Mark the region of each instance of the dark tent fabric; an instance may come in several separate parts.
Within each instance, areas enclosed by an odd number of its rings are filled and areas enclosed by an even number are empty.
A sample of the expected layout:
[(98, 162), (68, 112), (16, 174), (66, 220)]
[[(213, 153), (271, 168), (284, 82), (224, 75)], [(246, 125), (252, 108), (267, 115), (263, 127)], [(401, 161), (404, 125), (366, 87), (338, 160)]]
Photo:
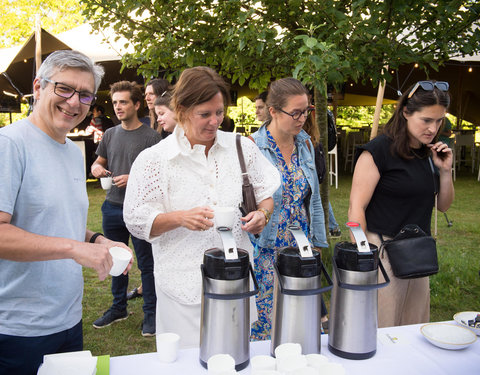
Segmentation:
[[(14, 90), (13, 92), (22, 95), (27, 95), (32, 93), (32, 85), (35, 74), (34, 63), (35, 65), (35, 33), (32, 34), (11, 62), (6, 71), (2, 74), (3, 78), (0, 82), (0, 92), (7, 91), (12, 93), (12, 85)], [(57, 50), (70, 49), (70, 47), (43, 29), (41, 29), (41, 42), (42, 60), (48, 56), (52, 52)]]

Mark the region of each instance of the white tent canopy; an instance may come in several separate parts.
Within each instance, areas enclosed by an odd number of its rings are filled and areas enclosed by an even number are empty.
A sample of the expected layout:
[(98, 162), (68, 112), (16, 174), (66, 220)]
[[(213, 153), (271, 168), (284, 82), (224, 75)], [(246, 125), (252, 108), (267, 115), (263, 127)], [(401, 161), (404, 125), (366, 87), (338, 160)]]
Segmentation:
[(74, 50), (80, 51), (88, 56), (95, 62), (120, 60), (126, 53), (133, 53), (133, 48), (125, 38), (118, 36), (111, 28), (106, 28), (100, 32), (95, 32), (89, 24), (83, 24), (83, 25), (57, 35), (55, 36)]
[[(136, 79), (135, 69), (126, 69), (120, 74), (121, 64), (120, 59), (127, 53), (134, 51), (125, 38), (118, 37), (112, 29), (106, 28), (100, 32), (94, 32), (90, 24), (83, 24), (75, 28), (57, 35), (53, 35), (42, 29), (41, 38), (41, 50), (43, 60), (51, 52), (61, 49), (72, 49), (82, 52), (96, 62), (104, 65), (107, 74), (102, 84), (107, 85), (121, 79)], [(26, 95), (31, 93), (33, 79), (35, 75), (34, 69), (35, 45), (35, 33), (32, 34), (23, 45), (0, 50), (0, 93), (7, 92), (12, 96), (17, 94)]]
[[(100, 32), (93, 31), (91, 25), (87, 24), (83, 24), (75, 28), (54, 36), (72, 49), (77, 50), (85, 54), (91, 58), (96, 62), (101, 61), (109, 61), (118, 60), (127, 53), (133, 52), (133, 47), (124, 47), (130, 43), (124, 37), (119, 37), (112, 29), (106, 28)], [(4, 72), (24, 46), (24, 44), (12, 47), (0, 49), (0, 72)]]

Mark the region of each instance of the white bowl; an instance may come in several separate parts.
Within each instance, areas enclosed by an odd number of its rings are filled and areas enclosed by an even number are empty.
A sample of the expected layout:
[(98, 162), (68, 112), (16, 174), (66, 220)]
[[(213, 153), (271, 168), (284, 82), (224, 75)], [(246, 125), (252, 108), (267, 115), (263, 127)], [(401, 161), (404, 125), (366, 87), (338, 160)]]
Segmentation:
[(468, 311), (464, 311), (466, 312), (462, 312), (456, 313), (453, 317), (453, 318), (458, 324), (471, 330), (478, 336), (480, 336), (480, 328), (476, 328), (468, 326), (468, 320), (474, 320), (477, 315), (480, 314), (480, 312)]
[(475, 334), (470, 330), (457, 325), (444, 323), (430, 323), (424, 325), (420, 328), (422, 335), (431, 343), (443, 349), (456, 350), (465, 348), (475, 342), (477, 338)]

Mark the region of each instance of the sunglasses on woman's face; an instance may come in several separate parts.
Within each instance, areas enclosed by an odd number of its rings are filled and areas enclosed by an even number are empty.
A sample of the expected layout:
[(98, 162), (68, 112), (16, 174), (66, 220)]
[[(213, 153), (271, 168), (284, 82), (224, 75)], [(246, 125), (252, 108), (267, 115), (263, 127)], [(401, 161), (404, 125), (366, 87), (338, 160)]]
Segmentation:
[(408, 99), (412, 97), (420, 86), (424, 91), (433, 91), (435, 86), (436, 87), (440, 90), (445, 92), (449, 90), (449, 86), (448, 82), (442, 81), (435, 81), (437, 82), (429, 81), (418, 81), (408, 95)]

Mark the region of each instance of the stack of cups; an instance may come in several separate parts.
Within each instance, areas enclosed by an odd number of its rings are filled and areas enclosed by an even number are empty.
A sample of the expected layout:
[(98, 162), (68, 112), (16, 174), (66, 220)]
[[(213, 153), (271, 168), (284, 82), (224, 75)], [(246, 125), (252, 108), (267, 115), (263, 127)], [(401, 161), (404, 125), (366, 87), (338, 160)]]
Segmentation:
[(307, 367), (307, 361), (305, 355), (301, 354), (302, 350), (301, 345), (297, 343), (285, 343), (280, 345), (275, 348), (275, 354), (276, 360), (277, 370), (282, 373), (293, 373), (296, 371)]

